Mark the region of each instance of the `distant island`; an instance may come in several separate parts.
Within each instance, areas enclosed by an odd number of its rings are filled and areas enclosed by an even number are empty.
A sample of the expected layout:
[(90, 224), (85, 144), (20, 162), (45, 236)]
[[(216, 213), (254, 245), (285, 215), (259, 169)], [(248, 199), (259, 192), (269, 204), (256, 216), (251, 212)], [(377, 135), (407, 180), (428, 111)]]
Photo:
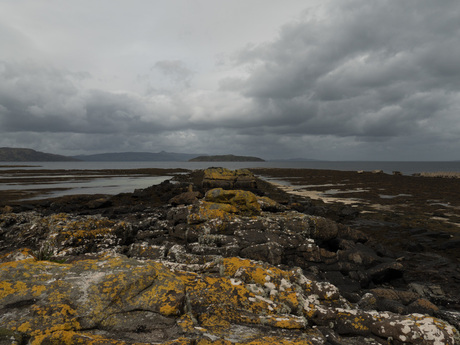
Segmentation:
[(262, 159), (257, 157), (245, 156), (237, 156), (230, 154), (228, 155), (214, 155), (206, 156), (208, 155), (199, 156), (189, 160), (191, 162), (261, 162), (266, 161)]
[(0, 147), (0, 162), (35, 162), (58, 161), (78, 161), (78, 159), (70, 157), (42, 152), (27, 148), (20, 148)]

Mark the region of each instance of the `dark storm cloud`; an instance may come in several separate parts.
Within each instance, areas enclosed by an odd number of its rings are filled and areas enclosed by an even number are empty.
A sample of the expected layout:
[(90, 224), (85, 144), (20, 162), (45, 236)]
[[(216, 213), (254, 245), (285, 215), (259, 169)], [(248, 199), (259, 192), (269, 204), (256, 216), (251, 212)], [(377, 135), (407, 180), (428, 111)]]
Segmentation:
[(460, 16), (460, 4), (455, 1), (435, 2), (418, 0), (401, 2), (383, 1), (343, 1), (324, 8), (322, 13), (306, 12), (300, 21), (288, 25), (283, 28), (278, 39), (272, 42), (250, 47), (240, 53), (238, 63), (251, 68), (247, 79), (223, 81), (222, 88), (226, 90), (240, 90), (244, 96), (252, 99), (274, 133), (330, 134), (340, 136), (358, 136), (364, 138), (400, 136), (426, 130), (427, 119), (450, 120), (444, 118), (443, 110), (459, 102), (460, 78), (460, 27), (458, 20)]

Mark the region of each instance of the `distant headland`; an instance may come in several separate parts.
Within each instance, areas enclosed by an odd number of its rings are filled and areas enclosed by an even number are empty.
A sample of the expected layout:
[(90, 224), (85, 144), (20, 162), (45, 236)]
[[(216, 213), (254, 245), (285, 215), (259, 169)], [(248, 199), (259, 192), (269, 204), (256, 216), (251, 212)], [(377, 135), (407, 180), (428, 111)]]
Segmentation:
[(226, 155), (207, 155), (199, 156), (189, 160), (191, 162), (262, 162), (266, 160), (264, 160), (258, 157), (246, 156), (238, 156), (230, 154)]
[(79, 161), (77, 159), (70, 157), (42, 152), (27, 148), (20, 148), (0, 147), (0, 161), (5, 162), (31, 162), (70, 161)]

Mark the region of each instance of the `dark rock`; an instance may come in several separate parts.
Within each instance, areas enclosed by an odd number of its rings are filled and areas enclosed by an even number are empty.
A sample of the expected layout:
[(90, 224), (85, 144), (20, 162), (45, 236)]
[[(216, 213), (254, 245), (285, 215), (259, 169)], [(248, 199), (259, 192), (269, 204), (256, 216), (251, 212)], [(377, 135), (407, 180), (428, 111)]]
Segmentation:
[(456, 249), (460, 249), (460, 239), (455, 239), (457, 240), (450, 240), (445, 242), (438, 246), (440, 247), (437, 247), (441, 250)]
[(101, 198), (93, 200), (92, 200), (87, 203), (87, 207), (90, 209), (94, 209), (105, 208), (111, 206), (112, 204), (109, 198)]
[(190, 205), (196, 202), (201, 193), (197, 192), (189, 191), (178, 195), (174, 197), (169, 201), (172, 205), (176, 206), (177, 205)]
[(403, 315), (408, 313), (408, 308), (406, 307), (401, 303), (396, 300), (386, 299), (382, 298), (384, 299), (377, 299), (376, 305), (376, 309), (379, 311), (388, 311), (399, 314)]
[(376, 266), (368, 270), (367, 272), (374, 283), (381, 284), (390, 281), (394, 279), (398, 279), (402, 277), (404, 269), (401, 263), (395, 262), (388, 263), (383, 263)]
[(326, 280), (338, 287), (341, 292), (341, 293), (345, 293), (350, 294), (358, 292), (361, 290), (361, 286), (358, 282), (353, 280), (337, 271), (327, 271), (329, 272), (325, 272), (322, 275)]
[(351, 262), (359, 265), (367, 269), (368, 268), (375, 266), (382, 263), (382, 259), (370, 248), (359, 243), (354, 246), (345, 250), (340, 250), (337, 252), (339, 261)]
[(415, 313), (432, 315), (436, 315), (436, 314), (439, 310), (439, 308), (435, 305), (429, 301), (423, 298), (419, 298), (408, 305), (407, 309), (409, 313)]
[(169, 235), (176, 238), (183, 240), (186, 240), (187, 238), (187, 233), (188, 227), (187, 225), (183, 223), (180, 223), (175, 226), (169, 228)]
[(252, 259), (267, 262), (273, 265), (278, 265), (282, 262), (283, 250), (282, 246), (276, 243), (272, 242), (268, 242), (266, 243), (253, 245), (241, 250), (240, 255)]

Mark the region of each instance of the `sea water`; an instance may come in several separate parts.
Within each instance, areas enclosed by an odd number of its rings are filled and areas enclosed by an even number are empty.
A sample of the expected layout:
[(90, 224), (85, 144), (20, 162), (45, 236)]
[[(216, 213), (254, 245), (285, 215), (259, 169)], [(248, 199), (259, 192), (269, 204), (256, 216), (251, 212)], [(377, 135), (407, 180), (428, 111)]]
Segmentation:
[[(0, 177), (4, 180), (0, 184), (0, 191), (5, 190), (18, 189), (22, 190), (60, 188), (62, 189), (43, 196), (50, 197), (77, 194), (116, 194), (124, 192), (131, 192), (135, 189), (147, 188), (171, 178), (171, 176), (118, 176), (96, 177), (89, 179), (70, 181), (41, 184), (17, 184), (7, 183), (8, 176), (18, 177), (17, 173), (9, 173), (9, 170), (84, 170), (157, 168), (166, 169), (181, 168), (190, 170), (203, 169), (210, 167), (223, 167), (231, 169), (250, 168), (281, 168), (304, 169), (319, 169), (349, 171), (366, 171), (381, 170), (385, 173), (390, 174), (394, 171), (398, 171), (405, 175), (424, 172), (455, 172), (460, 173), (460, 161), (442, 162), (427, 162), (351, 161), (276, 161), (254, 162), (131, 162), (90, 162), (78, 161), (76, 162), (0, 162)], [(23, 167), (12, 167), (19, 165)], [(29, 178), (34, 176), (29, 174)], [(36, 178), (44, 177), (41, 175)]]
[(203, 169), (210, 167), (223, 167), (231, 169), (250, 168), (284, 168), (307, 169), (325, 169), (347, 171), (355, 171), (362, 170), (366, 171), (381, 170), (386, 173), (391, 173), (395, 170), (407, 175), (424, 172), (460, 172), (460, 161), (442, 161), (418, 162), (412, 161), (408, 162), (402, 161), (275, 161), (253, 162), (173, 162), (169, 161), (161, 162), (96, 162), (74, 161), (72, 162), (0, 162), (0, 170), (17, 169), (6, 166), (21, 165), (26, 165), (30, 167), (22, 167), (19, 169), (63, 169), (67, 170), (74, 169), (94, 170), (107, 169), (128, 169), (151, 168), (160, 168), (165, 169), (180, 168), (192, 170)]

